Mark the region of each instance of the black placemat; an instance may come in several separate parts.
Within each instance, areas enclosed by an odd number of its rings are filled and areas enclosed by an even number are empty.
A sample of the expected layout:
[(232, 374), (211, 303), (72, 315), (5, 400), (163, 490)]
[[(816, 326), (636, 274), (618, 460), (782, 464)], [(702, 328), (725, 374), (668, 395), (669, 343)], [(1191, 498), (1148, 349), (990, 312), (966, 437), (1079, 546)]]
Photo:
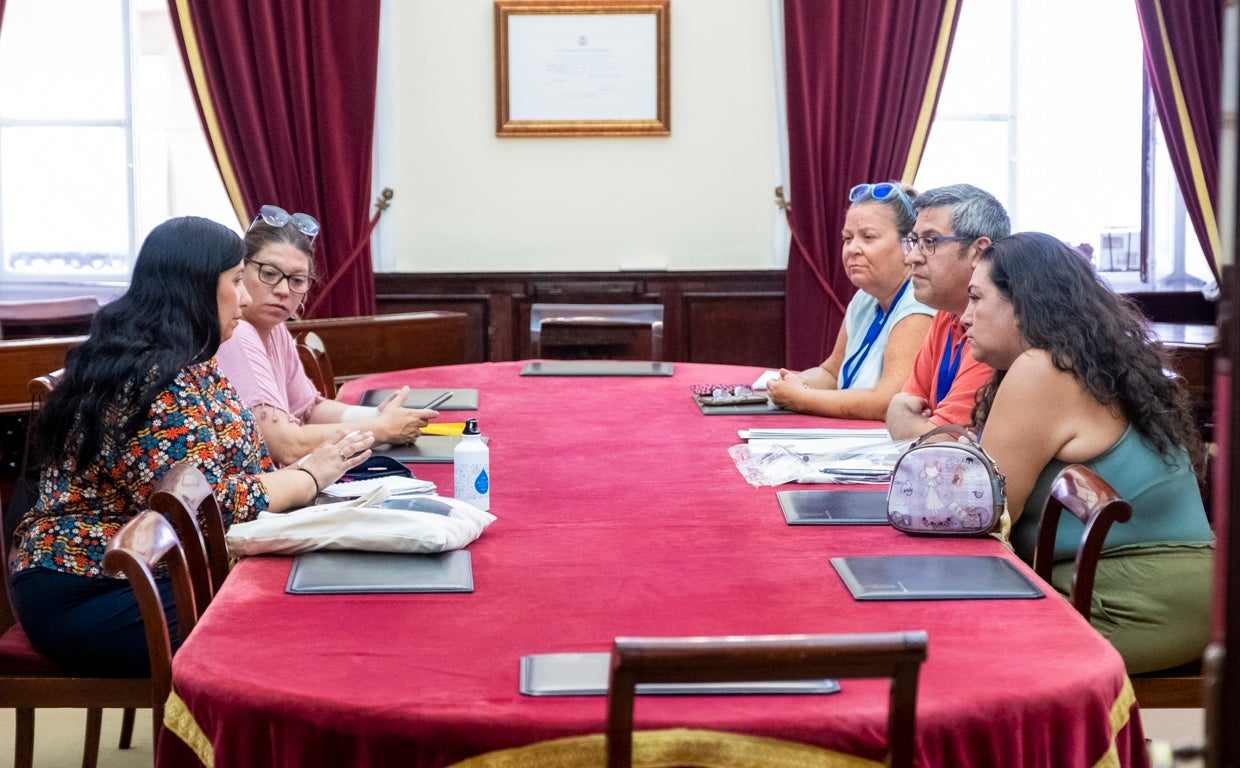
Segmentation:
[(407, 592), (473, 592), (472, 559), (467, 550), (455, 550), (450, 552), (431, 554), (415, 554), (345, 551), (314, 551), (295, 556), (285, 591), (291, 594), (402, 593)]
[(790, 490), (777, 492), (777, 497), (788, 525), (887, 525), (886, 506), (887, 490)]
[[(531, 696), (582, 696), (605, 695), (608, 688), (610, 653), (554, 653), (523, 656), (520, 661), (520, 693)], [(817, 694), (838, 692), (839, 684), (834, 680), (818, 680), (796, 681), (693, 683), (642, 683), (636, 689), (637, 694), (688, 695), (789, 694)]]
[(831, 563), (856, 600), (1022, 599), (1043, 597), (1044, 593), (1009, 561), (997, 556), (921, 555), (881, 555), (831, 558)]

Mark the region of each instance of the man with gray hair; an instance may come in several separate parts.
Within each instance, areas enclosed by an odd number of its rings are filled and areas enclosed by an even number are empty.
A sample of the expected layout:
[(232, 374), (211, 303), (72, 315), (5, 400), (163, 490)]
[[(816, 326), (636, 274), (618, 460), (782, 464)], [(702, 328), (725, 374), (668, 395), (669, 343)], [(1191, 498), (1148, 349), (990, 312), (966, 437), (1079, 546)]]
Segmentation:
[(912, 202), (918, 219), (910, 235), (904, 239), (905, 263), (912, 267), (912, 281), (916, 300), (937, 310), (931, 329), (915, 360), (912, 374), (902, 392), (892, 398), (886, 416), (886, 426), (894, 440), (913, 439), (940, 425), (950, 423), (967, 425), (977, 392), (991, 377), (992, 369), (974, 359), (959, 318), (969, 304), (968, 286), (977, 257), (994, 241), (1010, 234), (1010, 218), (1001, 203), (991, 194), (971, 185), (959, 184), (923, 191)]

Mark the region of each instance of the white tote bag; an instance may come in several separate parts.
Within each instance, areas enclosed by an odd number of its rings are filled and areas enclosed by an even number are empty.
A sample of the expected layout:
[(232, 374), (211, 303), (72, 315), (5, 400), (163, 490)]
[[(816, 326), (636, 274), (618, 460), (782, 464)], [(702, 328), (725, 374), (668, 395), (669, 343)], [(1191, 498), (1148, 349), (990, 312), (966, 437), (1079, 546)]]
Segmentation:
[(262, 513), (255, 520), (231, 526), (225, 538), (231, 557), (267, 554), (291, 555), (325, 549), (412, 553), (431, 553), (460, 549), (473, 542), (496, 517), (458, 499), (425, 494), (394, 497), (383, 507), (377, 505), (388, 499), (388, 489), (380, 487), (358, 499), (308, 507), (278, 514)]

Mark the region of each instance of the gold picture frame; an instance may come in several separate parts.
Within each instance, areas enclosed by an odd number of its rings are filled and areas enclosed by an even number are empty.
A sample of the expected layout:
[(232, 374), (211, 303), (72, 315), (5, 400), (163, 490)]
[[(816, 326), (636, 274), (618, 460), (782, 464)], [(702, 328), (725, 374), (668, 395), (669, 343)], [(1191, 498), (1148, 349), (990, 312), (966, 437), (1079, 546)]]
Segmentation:
[(670, 0), (495, 0), (496, 134), (501, 137), (670, 136)]

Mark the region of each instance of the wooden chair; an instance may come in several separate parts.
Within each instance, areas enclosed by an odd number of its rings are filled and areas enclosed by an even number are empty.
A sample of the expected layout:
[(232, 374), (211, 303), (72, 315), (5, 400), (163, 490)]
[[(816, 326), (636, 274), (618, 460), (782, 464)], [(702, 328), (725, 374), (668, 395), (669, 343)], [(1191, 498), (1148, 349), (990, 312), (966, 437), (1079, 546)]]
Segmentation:
[(540, 742), (532, 745), (486, 753), (458, 763), (452, 768), (510, 768), (561, 765), (627, 768), (633, 764), (691, 766), (699, 768), (737, 768), (760, 765), (766, 768), (839, 764), (880, 766), (878, 763), (795, 742), (718, 731), (681, 729), (633, 732), (633, 714), (636, 686), (640, 683), (708, 682), (878, 678), (890, 678), (887, 753), (883, 765), (912, 768), (915, 751), (915, 712), (920, 666), (927, 656), (927, 633), (916, 632), (858, 635), (808, 635), (708, 638), (617, 638), (613, 646), (609, 687), (607, 733)]
[(30, 401), (29, 410), (25, 420), (20, 464), (15, 478), (7, 516), (3, 516), (2, 523), (5, 537), (11, 538), (20, 518), (34, 502), (34, 497), (37, 492), (38, 472), (36, 468), (31, 466), (31, 454), (33, 446), (35, 420), (45, 398), (63, 378), (64, 372), (63, 368), (51, 373), (35, 377), (28, 382)]
[[(1066, 509), (1083, 522), (1085, 529), (1076, 556), (1068, 599), (1088, 622), (1091, 615), (1091, 602), (1097, 567), (1106, 535), (1113, 523), (1127, 522), (1131, 517), (1131, 506), (1107, 483), (1085, 466), (1071, 465), (1064, 468), (1053, 483), (1040, 527), (1033, 567), (1038, 576), (1049, 584), (1052, 577), (1055, 537), (1062, 510)], [(1203, 707), (1203, 680), (1200, 660), (1177, 667), (1130, 676), (1136, 698), (1142, 709)]]
[(131, 585), (142, 613), (150, 661), (151, 675), (146, 687), (147, 705), (152, 708), (153, 749), (157, 752), (159, 740), (163, 731), (164, 708), (171, 689), (172, 640), (153, 572), (160, 563), (166, 563), (173, 588), (179, 639), (184, 640), (196, 624), (197, 616), (193, 588), (183, 549), (173, 527), (157, 512), (147, 509), (125, 524), (108, 544), (103, 563), (105, 572), (113, 576), (124, 575)]
[(88, 333), (95, 314), (101, 306), (95, 296), (77, 296), (56, 299), (17, 301), (0, 301), (0, 338), (14, 339), (77, 335)]
[(659, 304), (572, 304), (534, 303), (530, 309), (530, 355), (534, 358), (604, 358), (661, 361), (663, 357), (663, 306)]
[[(63, 708), (86, 709), (87, 717), (82, 766), (92, 768), (97, 764), (103, 708), (124, 708), (127, 712), (128, 730), (123, 723), (119, 748), (129, 748), (132, 731), (133, 708), (150, 706), (152, 681), (146, 678), (111, 678), (85, 677), (41, 655), (34, 649), (19, 623), (12, 601), (7, 569), (0, 580), (0, 708), (16, 709), (15, 748), (14, 768), (29, 768), (33, 765), (35, 708)], [(8, 553), (7, 539), (0, 531), (0, 553)]]
[(154, 486), (147, 505), (169, 519), (182, 543), (195, 592), (196, 605), (200, 616), (222, 584), (229, 571), (229, 563), (222, 514), (211, 486), (200, 470), (190, 464), (176, 464), (160, 477)]
[(912, 768), (915, 754), (915, 709), (920, 666), (927, 654), (927, 635), (922, 631), (863, 635), (811, 635), (770, 637), (682, 638), (618, 638), (614, 641), (608, 697), (607, 747), (609, 768), (629, 768), (632, 760), (633, 713), (636, 685), (645, 682), (707, 682), (826, 679), (891, 678), (886, 764), (895, 768)]
[(322, 396), (328, 399), (334, 399), (336, 395), (336, 384), (331, 362), (321, 338), (313, 331), (304, 331), (295, 336), (298, 352), (306, 373)]
[(1056, 534), (1062, 510), (1066, 509), (1079, 519), (1085, 527), (1075, 558), (1069, 598), (1076, 610), (1088, 621), (1091, 615), (1091, 601), (1098, 562), (1109, 528), (1116, 522), (1127, 522), (1131, 517), (1131, 506), (1107, 483), (1086, 467), (1076, 464), (1064, 468), (1053, 482), (1039, 530), (1033, 565), (1036, 574), (1050, 585), (1052, 577)]

